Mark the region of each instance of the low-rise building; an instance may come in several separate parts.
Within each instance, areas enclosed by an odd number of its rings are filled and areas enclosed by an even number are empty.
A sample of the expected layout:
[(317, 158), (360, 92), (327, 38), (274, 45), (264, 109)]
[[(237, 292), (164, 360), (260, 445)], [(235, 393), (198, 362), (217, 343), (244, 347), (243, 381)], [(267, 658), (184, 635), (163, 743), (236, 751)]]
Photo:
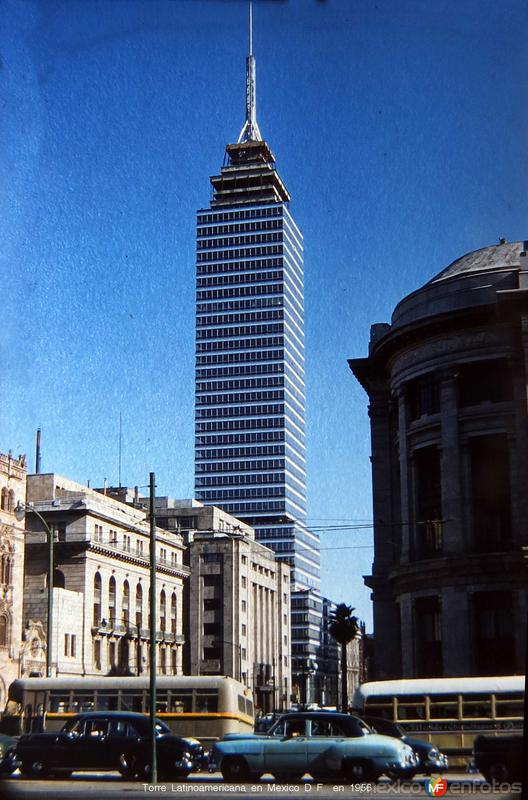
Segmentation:
[[(54, 534), (52, 674), (140, 674), (148, 671), (150, 560), (150, 530), (145, 511), (56, 474), (39, 474), (27, 476), (27, 500), (44, 518)], [(180, 534), (157, 528), (157, 670), (163, 674), (182, 673), (183, 619), (183, 586), (189, 571), (183, 562), (183, 540)], [(27, 531), (24, 610), (26, 646), (21, 671), (23, 675), (43, 675), (45, 662), (48, 564), (47, 536), (39, 519), (28, 510), (26, 517)]]
[(23, 525), (17, 522), (14, 511), (18, 501), (24, 501), (26, 489), (26, 462), (24, 454), (14, 458), (10, 453), (6, 454), (0, 453), (0, 633), (0, 709), (5, 706), (6, 692), (10, 682), (18, 677), (22, 632), (24, 549), (24, 532)]
[(176, 501), (169, 498), (156, 498), (157, 523), (168, 530), (181, 531), (187, 544), (186, 557), (191, 573), (188, 585), (185, 620), (187, 646), (186, 669), (192, 674), (225, 674), (239, 679), (253, 690), (256, 707), (264, 712), (288, 706), (291, 690), (290, 640), (290, 567), (276, 558), (271, 549), (256, 541), (253, 529), (217, 507), (203, 505), (195, 500)]

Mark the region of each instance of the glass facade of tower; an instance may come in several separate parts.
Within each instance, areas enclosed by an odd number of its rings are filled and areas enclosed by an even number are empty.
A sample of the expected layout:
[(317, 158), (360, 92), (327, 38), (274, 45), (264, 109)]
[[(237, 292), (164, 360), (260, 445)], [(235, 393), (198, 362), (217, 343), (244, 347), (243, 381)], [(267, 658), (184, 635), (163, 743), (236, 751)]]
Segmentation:
[(210, 208), (197, 212), (197, 271), (195, 496), (200, 501), (218, 506), (255, 527), (257, 538), (293, 567), (293, 584), (299, 588), (319, 587), (319, 539), (306, 526), (303, 252), (302, 236), (288, 209), (289, 196), (276, 171), (273, 155), (264, 141), (248, 141), (227, 147), (227, 160), (219, 175), (212, 177), (213, 195)]

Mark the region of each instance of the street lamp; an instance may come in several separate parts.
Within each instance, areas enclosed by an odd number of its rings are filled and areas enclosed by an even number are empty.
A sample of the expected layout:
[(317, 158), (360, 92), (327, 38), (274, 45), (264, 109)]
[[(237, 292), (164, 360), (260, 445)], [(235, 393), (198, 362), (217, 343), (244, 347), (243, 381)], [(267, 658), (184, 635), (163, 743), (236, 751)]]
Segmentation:
[(54, 554), (54, 544), (53, 533), (43, 516), (31, 505), (31, 504), (19, 500), (14, 511), (17, 520), (20, 522), (24, 519), (26, 511), (32, 512), (39, 518), (47, 534), (48, 548), (48, 562), (47, 585), (48, 589), (47, 604), (47, 636), (46, 659), (46, 677), (51, 677), (52, 673), (52, 632), (53, 610), (53, 576)]

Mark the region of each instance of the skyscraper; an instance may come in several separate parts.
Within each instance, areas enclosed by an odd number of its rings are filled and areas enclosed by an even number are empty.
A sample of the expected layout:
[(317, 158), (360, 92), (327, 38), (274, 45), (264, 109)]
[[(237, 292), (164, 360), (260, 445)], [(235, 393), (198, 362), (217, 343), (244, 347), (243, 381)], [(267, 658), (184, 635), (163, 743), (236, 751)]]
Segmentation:
[(274, 157), (267, 142), (262, 139), (256, 118), (256, 77), (250, 8), (249, 52), (246, 69), (246, 119), (237, 143), (227, 145), (225, 160), (219, 175), (211, 177), (213, 192), (210, 207), (197, 212), (196, 399), (195, 496), (204, 503), (217, 505), (254, 527), (258, 539), (270, 547), (293, 568), (292, 581), (294, 589), (319, 589), (319, 539), (306, 528), (303, 246), (301, 234), (289, 210), (290, 196), (277, 171)]

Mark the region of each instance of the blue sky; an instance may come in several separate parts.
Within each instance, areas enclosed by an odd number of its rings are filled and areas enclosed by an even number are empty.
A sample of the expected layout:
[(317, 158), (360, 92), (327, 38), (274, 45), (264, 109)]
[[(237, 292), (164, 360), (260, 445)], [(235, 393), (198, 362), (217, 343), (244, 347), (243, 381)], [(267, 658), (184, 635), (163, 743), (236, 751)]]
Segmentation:
[[(123, 415), (123, 484), (147, 484), (150, 469), (156, 472), (159, 493), (188, 498), (193, 491), (194, 212), (210, 202), (209, 176), (221, 167), (225, 144), (236, 139), (243, 124), (247, 3), (234, 0), (1, 0), (0, 138), (2, 299), (0, 450), (27, 453), (33, 466), (35, 428), (42, 426), (44, 469), (96, 484), (117, 482), (119, 412)], [(367, 397), (348, 369), (347, 358), (366, 355), (371, 322), (387, 321), (396, 302), (464, 252), (498, 241), (528, 238), (528, 97), (528, 12), (522, 0), (325, 0), (256, 0), (254, 10), (258, 121), (292, 197), (291, 210), (305, 236), (308, 484), (309, 517), (315, 527), (372, 520)], [(353, 529), (338, 533), (322, 532), (322, 589), (331, 598), (353, 604), (368, 622), (371, 618), (369, 595), (360, 577), (371, 570), (371, 531)]]

